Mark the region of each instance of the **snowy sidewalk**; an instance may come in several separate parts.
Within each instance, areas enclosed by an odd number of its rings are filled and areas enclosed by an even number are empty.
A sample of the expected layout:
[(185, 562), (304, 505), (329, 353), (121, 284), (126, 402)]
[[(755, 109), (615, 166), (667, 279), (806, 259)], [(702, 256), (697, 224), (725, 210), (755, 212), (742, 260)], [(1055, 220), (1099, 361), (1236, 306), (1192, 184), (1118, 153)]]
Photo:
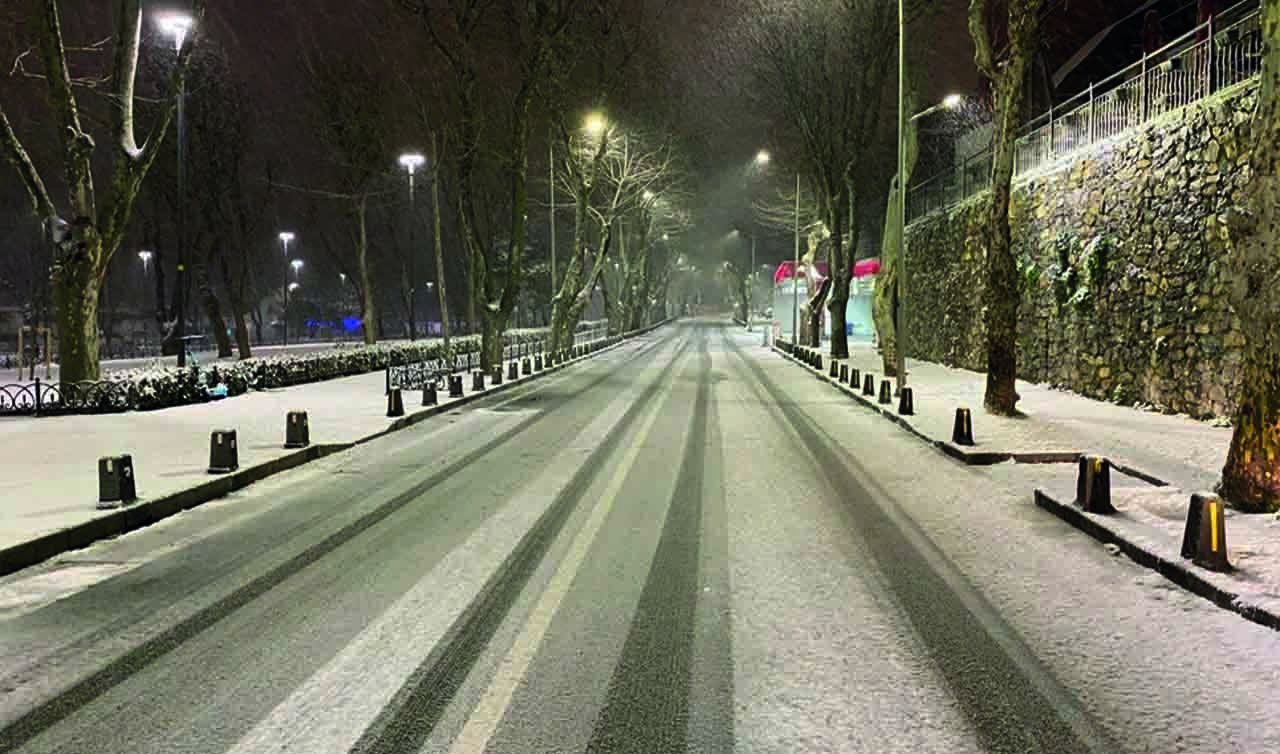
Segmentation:
[[(1027, 494), (1041, 507), (1102, 542), (1117, 543), (1129, 557), (1207, 599), (1265, 625), (1280, 629), (1280, 516), (1226, 510), (1228, 556), (1235, 570), (1216, 574), (1181, 558), (1180, 550), (1192, 492), (1212, 491), (1219, 481), (1231, 438), (1231, 429), (1175, 415), (1164, 415), (1089, 399), (1077, 394), (1019, 381), (1020, 409), (1026, 417), (1006, 418), (989, 415), (982, 408), (985, 374), (909, 359), (908, 372), (913, 393), (914, 415), (899, 416), (897, 398), (889, 405), (878, 404), (883, 365), (873, 346), (852, 343), (850, 359), (835, 362), (875, 377), (876, 395), (868, 398), (843, 385), (853, 401), (872, 407), (935, 445), (950, 445), (956, 408), (970, 408), (976, 445), (947, 451), (1023, 455), (1095, 453), (1167, 484), (1159, 487), (1134, 476), (1113, 472), (1111, 500), (1118, 513), (1107, 515), (1085, 513), (1075, 506), (1075, 474), (1045, 470), (1045, 484)], [(830, 360), (824, 356), (821, 378), (839, 384), (829, 377)]]
[[(915, 430), (935, 441), (950, 442), (956, 408), (970, 408), (976, 445), (965, 450), (998, 453), (1096, 453), (1181, 488), (1195, 490), (1211, 490), (1219, 480), (1231, 438), (1231, 428), (1218, 427), (1180, 415), (1165, 415), (1090, 399), (1070, 392), (1021, 381), (1016, 385), (1021, 398), (1018, 405), (1025, 417), (1009, 418), (988, 415), (983, 409), (985, 374), (912, 359), (908, 361), (909, 384), (913, 389), (915, 415), (907, 420)], [(870, 344), (851, 344), (849, 366), (876, 377), (877, 395), (883, 372), (879, 355)], [(896, 414), (897, 402), (887, 408)]]
[[(447, 411), (450, 405), (475, 399), (470, 375), (464, 376), (465, 397), (453, 400), (441, 389), (437, 408), (422, 408), (420, 392), (404, 392), (405, 418), (388, 418), (383, 370), (356, 376), (267, 391), (257, 391), (225, 400), (153, 411), (115, 414), (0, 418), (0, 501), (0, 556), (9, 548), (28, 546), (40, 538), (71, 536), (66, 533), (94, 522), (108, 528), (105, 519), (121, 512), (96, 510), (98, 494), (97, 462), (102, 456), (132, 455), (140, 504), (191, 491), (214, 480), (232, 481), (208, 473), (211, 431), (236, 429), (240, 469), (260, 478), (281, 469), (262, 470), (262, 464), (298, 465), (320, 453), (362, 442), (416, 419)], [(306, 451), (284, 449), (286, 418), (290, 411), (308, 411), (311, 447)], [(142, 518), (148, 514), (135, 505), (122, 509)], [(549, 366), (532, 377), (561, 368)], [(523, 375), (509, 385), (532, 379)]]

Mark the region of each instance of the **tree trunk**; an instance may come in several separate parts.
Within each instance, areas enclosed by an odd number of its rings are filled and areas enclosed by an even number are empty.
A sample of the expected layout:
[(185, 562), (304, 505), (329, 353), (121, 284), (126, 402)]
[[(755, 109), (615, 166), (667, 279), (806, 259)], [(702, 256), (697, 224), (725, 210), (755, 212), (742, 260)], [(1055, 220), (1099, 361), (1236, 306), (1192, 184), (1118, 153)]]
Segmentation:
[(575, 212), (574, 241), (569, 260), (562, 275), (560, 287), (552, 303), (552, 319), (550, 339), (551, 349), (558, 350), (571, 346), (576, 320), (572, 313), (581, 287), (586, 243), (588, 202), (589, 198), (584, 192), (579, 192), (575, 199)]
[(219, 358), (230, 358), (233, 354), (232, 345), (222, 313), (221, 304), (217, 297), (209, 278), (207, 260), (198, 264), (195, 271), (203, 310), (213, 332)]
[(898, 230), (898, 180), (896, 175), (891, 184), (886, 212), (881, 253), (881, 269), (876, 277), (873, 307), (873, 317), (877, 333), (878, 345), (882, 361), (882, 371), (886, 377), (896, 377), (897, 354), (896, 347), (897, 342), (895, 326), (896, 322), (898, 257), (901, 248)]
[[(1013, 254), (1009, 214), (1018, 123), (1021, 111), (1027, 67), (1034, 52), (1040, 0), (1011, 0), (1009, 7), (1009, 50), (1003, 66), (994, 74), (996, 115), (994, 127), (991, 202), (986, 224), (987, 250), (985, 291), (987, 355), (987, 378), (984, 405), (989, 412), (1000, 415), (1016, 415), (1019, 396), (1016, 391), (1017, 365), (1017, 313), (1020, 296), (1017, 279), (1017, 264)], [(989, 38), (980, 41), (990, 53)]]
[[(1017, 361), (1016, 347), (1017, 329), (1017, 312), (1020, 294), (1017, 285), (1016, 261), (1013, 256), (1009, 218), (1013, 156), (1013, 128), (1008, 129), (1008, 138), (1001, 136), (997, 142), (995, 176), (993, 180), (987, 220), (987, 246), (985, 300), (986, 315), (985, 320), (987, 347), (987, 377), (984, 404), (989, 412), (1000, 415), (1014, 415), (1019, 397), (1016, 391)], [(1013, 124), (1013, 116), (1005, 116), (1001, 120)]]
[(1231, 303), (1241, 321), (1247, 342), (1244, 355), (1244, 369), (1233, 437), (1221, 484), (1221, 494), (1237, 507), (1252, 512), (1280, 510), (1280, 0), (1265, 0), (1261, 18), (1265, 47), (1258, 106), (1253, 121), (1250, 187), (1245, 193), (1251, 203), (1250, 211), (1233, 213), (1231, 227), (1233, 241), (1230, 260), (1232, 276)]
[(52, 284), (57, 325), (59, 366), (59, 381), (64, 384), (85, 381), (96, 381), (100, 378), (98, 318), (99, 288), (97, 271), (91, 260), (100, 256), (100, 241), (84, 241), (85, 244), (98, 244), (99, 248), (80, 249), (74, 257), (61, 259), (52, 270)]
[(373, 288), (368, 257), (367, 206), (367, 196), (362, 195), (356, 198), (355, 207), (357, 222), (357, 264), (360, 281), (361, 303), (361, 317), (364, 343), (368, 345), (376, 344), (379, 334), (379, 320)]
[(444, 348), (449, 348), (451, 333), (444, 257), (442, 215), (440, 200), (441, 162), (441, 151), (437, 135), (433, 133), (432, 138), (433, 167), (431, 188), (432, 194), (434, 247), (436, 267), (436, 283)]
[(847, 249), (844, 242), (845, 229), (841, 227), (845, 213), (851, 211), (845, 206), (846, 202), (851, 207), (854, 203), (848, 193), (842, 193), (836, 203), (833, 214), (832, 243), (830, 259), (831, 292), (828, 307), (831, 314), (831, 357), (839, 359), (848, 358), (847, 315), (847, 307), (850, 289), (851, 261), (853, 254), (852, 241), (856, 238), (854, 228), (850, 226), (848, 235), (851, 242)]
[(225, 255), (220, 255), (219, 260), (220, 272), (224, 287), (227, 292), (233, 320), (238, 356), (240, 360), (251, 358), (251, 347), (248, 329), (246, 323), (246, 308), (244, 303), (243, 290), (242, 286), (238, 286), (234, 281)]

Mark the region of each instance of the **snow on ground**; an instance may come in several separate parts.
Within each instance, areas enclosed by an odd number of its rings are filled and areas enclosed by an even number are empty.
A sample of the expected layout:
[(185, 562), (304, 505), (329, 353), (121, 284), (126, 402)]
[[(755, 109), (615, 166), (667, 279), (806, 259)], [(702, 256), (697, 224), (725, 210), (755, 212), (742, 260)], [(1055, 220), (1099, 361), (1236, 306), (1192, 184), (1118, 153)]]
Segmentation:
[[(236, 429), (241, 469), (297, 452), (283, 448), (287, 413), (296, 410), (307, 410), (312, 444), (352, 443), (384, 431), (396, 420), (386, 418), (385, 375), (382, 371), (269, 391), (254, 391), (232, 399), (147, 412), (77, 416), (0, 418), (0, 480), (0, 549), (104, 515), (95, 509), (98, 494), (97, 459), (109, 455), (132, 454), (140, 499), (155, 498), (198, 485), (215, 478), (208, 473), (210, 432), (220, 429)], [(405, 394), (405, 410), (411, 414), (421, 406), (420, 393)], [(441, 406), (451, 402), (444, 391), (440, 393)]]
[[(912, 425), (934, 440), (950, 440), (956, 407), (971, 408), (977, 451), (1008, 452), (1068, 451), (1098, 453), (1185, 489), (1210, 490), (1218, 483), (1230, 443), (1231, 429), (1176, 415), (1166, 415), (1094, 400), (1070, 392), (1018, 381), (1019, 408), (1026, 416), (1014, 419), (988, 415), (982, 408), (985, 385), (985, 374), (912, 359), (908, 361), (909, 384), (913, 387), (915, 410)], [(850, 366), (876, 375), (877, 391), (883, 368), (879, 356), (870, 344), (851, 344)]]
[[(1228, 557), (1235, 570), (1230, 573), (1215, 573), (1180, 559), (1180, 552), (1191, 493), (1175, 487), (1156, 487), (1118, 475), (1112, 475), (1112, 503), (1118, 512), (1113, 515), (1083, 514), (1103, 526), (1121, 540), (1135, 544), (1172, 562), (1181, 562), (1203, 579), (1228, 592), (1238, 595), (1237, 604), (1256, 606), (1272, 614), (1280, 614), (1280, 514), (1245, 514), (1229, 508), (1225, 510)], [(1044, 490), (1057, 501), (1068, 503), (1075, 498), (1074, 479), (1059, 479)]]
[[(1250, 622), (1180, 588), (1157, 573), (1110, 553), (1094, 540), (1034, 505), (1033, 490), (1039, 486), (1074, 488), (1075, 469), (1069, 464), (966, 467), (950, 460), (885, 419), (849, 402), (847, 395), (818, 384), (798, 366), (755, 345), (756, 341), (743, 332), (738, 343), (777, 383), (802, 402), (804, 410), (841, 445), (1014, 628), (1039, 659), (1129, 751), (1168, 754), (1176, 752), (1258, 754), (1280, 751), (1280, 728), (1275, 719), (1275, 690), (1280, 687), (1280, 633)], [(1135, 433), (1123, 416), (1132, 410), (1101, 403), (1090, 409), (1091, 421), (1102, 423), (1113, 414), (1124, 433), (1113, 433), (1109, 440), (1120, 450), (1118, 437), (1133, 436), (1140, 442), (1158, 443), (1159, 433)], [(1028, 410), (1043, 418), (1056, 412), (1031, 390), (1024, 390)], [(927, 365), (914, 364), (915, 387), (929, 396)], [(1046, 389), (1043, 393), (1073, 405), (1088, 399)], [(972, 403), (979, 432), (990, 422), (980, 411), (981, 401)], [(1239, 515), (1228, 522), (1228, 543), (1232, 542)], [(1236, 541), (1248, 543), (1243, 531)]]
[[(1160, 488), (1123, 474), (1112, 474), (1113, 502), (1121, 512), (1118, 516), (1092, 517), (1124, 540), (1178, 562), (1190, 492), (1211, 490), (1217, 485), (1230, 443), (1231, 429), (1177, 415), (1165, 415), (1090, 399), (1070, 392), (1019, 381), (1018, 386), (1024, 418), (991, 417), (981, 409), (985, 375), (911, 359), (908, 370), (917, 414), (909, 419), (912, 426), (934, 440), (950, 440), (955, 407), (972, 408), (977, 451), (1022, 452), (1049, 451), (1082, 451), (1100, 454), (1168, 482), (1172, 486)], [(1217, 575), (1198, 568), (1200, 574), (1228, 591), (1239, 594), (1241, 601), (1280, 613), (1280, 519), (1272, 515), (1249, 515), (1228, 509), (1228, 542), (1237, 573)], [(1050, 475), (1056, 481), (1046, 489), (1057, 500), (1070, 502), (1075, 496), (1075, 471), (1067, 464)], [(850, 366), (875, 373), (881, 368), (879, 356), (869, 344), (851, 344)]]

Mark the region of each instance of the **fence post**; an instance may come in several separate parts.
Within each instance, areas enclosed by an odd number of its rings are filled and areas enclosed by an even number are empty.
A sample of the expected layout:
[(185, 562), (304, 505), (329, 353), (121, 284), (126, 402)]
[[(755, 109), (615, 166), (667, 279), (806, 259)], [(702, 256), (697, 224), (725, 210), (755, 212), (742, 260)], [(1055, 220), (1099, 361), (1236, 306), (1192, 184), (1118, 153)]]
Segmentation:
[(1089, 105), (1088, 116), (1089, 120), (1088, 133), (1088, 142), (1085, 146), (1091, 146), (1095, 139), (1095, 108), (1094, 85), (1091, 81), (1088, 88), (1089, 98)]
[(1048, 129), (1049, 138), (1048, 143), (1048, 152), (1045, 159), (1046, 163), (1052, 162), (1056, 151), (1055, 130), (1055, 107), (1051, 101), (1048, 116), (1049, 116)]
[(1206, 39), (1207, 51), (1207, 59), (1205, 67), (1205, 90), (1202, 96), (1206, 97), (1214, 91), (1214, 79), (1213, 75), (1214, 67), (1214, 50), (1215, 46), (1214, 33), (1214, 15), (1210, 15), (1207, 21), (1207, 35)]
[(1147, 122), (1149, 110), (1147, 78), (1148, 80), (1148, 54), (1144, 51), (1141, 63), (1141, 77), (1139, 91), (1139, 124)]
[(35, 378), (34, 385), (35, 383), (35, 415), (40, 415), (42, 408), (42, 393), (41, 382), (39, 378)]

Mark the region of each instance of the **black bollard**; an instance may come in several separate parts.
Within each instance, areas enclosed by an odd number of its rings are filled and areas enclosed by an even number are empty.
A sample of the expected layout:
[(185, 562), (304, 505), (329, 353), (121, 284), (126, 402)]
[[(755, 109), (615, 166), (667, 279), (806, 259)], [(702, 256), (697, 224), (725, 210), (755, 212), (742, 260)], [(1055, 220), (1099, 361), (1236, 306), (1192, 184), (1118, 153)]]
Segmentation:
[(532, 361), (528, 356), (521, 360), (521, 371), (524, 376), (530, 376), (533, 372), (533, 365)]
[(1220, 497), (1211, 493), (1195, 493), (1191, 498), (1181, 552), (1182, 558), (1191, 560), (1197, 565), (1212, 571), (1226, 572), (1232, 570), (1227, 554), (1224, 505)]
[(913, 390), (909, 387), (905, 387), (900, 390), (898, 414), (906, 416), (914, 415)]
[(862, 392), (864, 396), (870, 397), (875, 395), (875, 379), (873, 374), (869, 373), (864, 376)]
[(427, 407), (438, 405), (438, 390), (435, 383), (428, 383), (423, 387), (422, 402), (422, 406)]
[(823, 357), (819, 354), (815, 354), (814, 361), (812, 365), (815, 370), (820, 372), (823, 368)]
[(502, 385), (504, 381), (503, 371), (501, 366), (494, 366), (490, 378), (492, 385), (497, 386)]
[(851, 368), (848, 380), (848, 385), (855, 390), (857, 390), (861, 384), (861, 374), (860, 370), (856, 368)]
[(534, 372), (541, 372), (544, 368), (544, 360), (543, 355), (539, 354), (534, 357)]
[(890, 381), (884, 378), (881, 382), (878, 402), (882, 405), (890, 405), (892, 402), (892, 387)]
[(136, 483), (131, 455), (121, 455), (119, 456), (101, 458), (98, 463), (99, 485), (99, 501), (97, 505), (98, 509), (110, 509), (136, 502)]
[(965, 446), (975, 446), (973, 431), (971, 413), (969, 409), (965, 408), (957, 408), (953, 428), (953, 443)]
[(1110, 501), (1110, 462), (1101, 456), (1091, 455), (1082, 455), (1079, 460), (1076, 501), (1076, 505), (1086, 512), (1101, 514), (1112, 514), (1116, 512)]
[[(233, 472), (239, 468), (236, 430), (216, 430), (211, 433), (210, 450), (209, 473), (216, 474)], [(393, 393), (399, 392), (397, 388), (392, 388)]]
[(479, 392), (485, 390), (485, 377), (482, 371), (477, 370), (473, 373), (472, 392)]
[(840, 367), (840, 371), (838, 379), (842, 383), (847, 383), (849, 376), (849, 366), (846, 364), (842, 364)]
[(405, 413), (401, 388), (397, 387), (393, 387), (388, 394), (388, 400), (386, 417), (391, 418), (403, 417)]
[(448, 389), (450, 398), (459, 398), (463, 396), (463, 379), (461, 375), (448, 375)]
[(520, 365), (516, 360), (512, 360), (508, 365), (508, 369), (507, 378), (509, 381), (513, 381), (519, 378), (520, 374)]
[(285, 448), (290, 449), (304, 448), (310, 445), (308, 413), (304, 411), (292, 411), (287, 414), (286, 427), (286, 437)]
[(833, 379), (838, 378), (839, 374), (839, 369), (840, 365), (836, 361), (832, 360), (830, 366), (828, 376)]

